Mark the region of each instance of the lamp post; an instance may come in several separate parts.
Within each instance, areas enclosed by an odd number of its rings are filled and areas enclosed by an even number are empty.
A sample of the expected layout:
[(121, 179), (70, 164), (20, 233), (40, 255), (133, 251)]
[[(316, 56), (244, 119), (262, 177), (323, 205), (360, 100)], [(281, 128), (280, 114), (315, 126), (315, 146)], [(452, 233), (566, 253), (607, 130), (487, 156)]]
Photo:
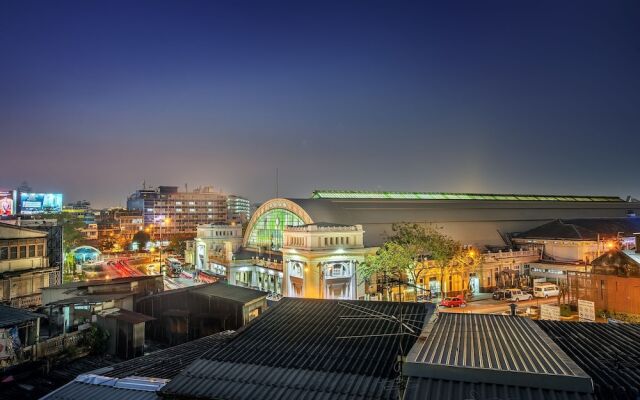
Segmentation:
[(163, 224), (169, 224), (170, 220), (169, 218), (166, 218), (160, 221), (159, 230), (160, 241), (159, 246), (160, 266), (160, 270), (163, 271), (162, 254), (163, 243), (162, 240), (162, 228)]

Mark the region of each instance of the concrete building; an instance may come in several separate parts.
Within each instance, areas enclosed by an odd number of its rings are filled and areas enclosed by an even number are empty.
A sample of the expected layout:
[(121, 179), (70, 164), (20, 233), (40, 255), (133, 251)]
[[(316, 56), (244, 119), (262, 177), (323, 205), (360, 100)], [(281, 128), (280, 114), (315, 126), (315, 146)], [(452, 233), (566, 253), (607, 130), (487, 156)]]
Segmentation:
[(151, 236), (155, 241), (162, 237), (167, 238), (177, 235), (195, 235), (197, 226), (201, 224), (222, 223), (227, 222), (227, 196), (219, 192), (214, 191), (212, 187), (197, 188), (189, 192), (180, 192), (176, 186), (160, 186), (156, 189), (143, 189), (135, 192), (127, 199), (127, 209), (141, 211), (143, 215), (144, 225), (151, 228)]
[(243, 197), (235, 195), (228, 195), (227, 198), (227, 219), (230, 221), (234, 221), (242, 223), (248, 221), (251, 215), (251, 204), (249, 200)]
[[(186, 243), (185, 262), (194, 265), (196, 269), (214, 271), (216, 262), (221, 265), (233, 258), (233, 254), (238, 251), (242, 243), (242, 225), (233, 223), (229, 224), (208, 224), (198, 225), (195, 239)], [(222, 275), (227, 275), (222, 271), (217, 271)]]
[[(310, 199), (296, 199), (278, 198), (266, 201), (253, 214), (244, 233), (242, 254), (252, 251), (252, 260), (236, 255), (235, 260), (247, 260), (245, 264), (237, 263), (235, 268), (252, 276), (255, 270), (255, 257), (278, 260), (286, 254), (282, 271), (284, 282), (282, 292), (288, 295), (300, 294), (302, 282), (290, 268), (296, 267), (293, 254), (301, 260), (300, 253), (319, 250), (310, 250), (308, 238), (295, 239), (295, 227), (314, 226), (361, 226), (363, 254), (375, 251), (392, 232), (392, 224), (402, 222), (413, 223), (438, 229), (463, 244), (483, 251), (483, 268), (466, 276), (451, 276), (444, 279), (445, 288), (440, 288), (440, 278), (428, 275), (414, 285), (438, 294), (443, 290), (450, 293), (489, 291), (507, 281), (516, 283), (526, 273), (528, 263), (540, 260), (542, 250), (526, 241), (516, 243), (517, 234), (561, 218), (595, 218), (624, 219), (640, 211), (640, 203), (627, 201), (615, 196), (566, 196), (388, 192), (316, 191)], [(321, 291), (320, 274), (310, 272), (313, 266), (307, 261), (309, 286), (306, 293), (314, 297)], [(236, 282), (245, 279), (231, 276), (230, 280)], [(331, 236), (327, 236), (328, 246), (331, 246)], [(293, 238), (293, 242), (287, 242), (285, 236)], [(249, 285), (257, 283), (254, 278)], [(272, 271), (276, 278), (278, 271)]]
[(8, 224), (0, 223), (0, 302), (19, 308), (34, 307), (42, 305), (41, 289), (47, 287), (52, 283), (51, 276), (56, 270), (50, 267), (47, 246), (47, 233)]
[(365, 290), (362, 280), (358, 281), (357, 276), (357, 265), (363, 262), (366, 255), (375, 253), (376, 248), (365, 249), (363, 243), (363, 236), (364, 232), (361, 225), (347, 225), (324, 223), (285, 227), (284, 232), (282, 252), (284, 269), (283, 295), (290, 297), (321, 298), (330, 299), (353, 299), (364, 298)]

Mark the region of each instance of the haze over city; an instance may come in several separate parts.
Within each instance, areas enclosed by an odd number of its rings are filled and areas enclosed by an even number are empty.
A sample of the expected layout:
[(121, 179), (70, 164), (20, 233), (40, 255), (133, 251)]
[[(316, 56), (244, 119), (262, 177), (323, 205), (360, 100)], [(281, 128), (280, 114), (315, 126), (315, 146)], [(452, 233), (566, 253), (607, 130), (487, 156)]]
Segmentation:
[(2, 186), (13, 187), (26, 180), (35, 190), (65, 193), (65, 201), (87, 199), (97, 206), (123, 205), (125, 197), (143, 184), (208, 185), (261, 202), (275, 195), (275, 169), (279, 170), (279, 193), (292, 197), (308, 197), (315, 188), (523, 193), (596, 194), (640, 197), (637, 160), (640, 126), (640, 3), (635, 1), (535, 2), (366, 2), (260, 2), (32, 2), (4, 1), (0, 6), (0, 114)]

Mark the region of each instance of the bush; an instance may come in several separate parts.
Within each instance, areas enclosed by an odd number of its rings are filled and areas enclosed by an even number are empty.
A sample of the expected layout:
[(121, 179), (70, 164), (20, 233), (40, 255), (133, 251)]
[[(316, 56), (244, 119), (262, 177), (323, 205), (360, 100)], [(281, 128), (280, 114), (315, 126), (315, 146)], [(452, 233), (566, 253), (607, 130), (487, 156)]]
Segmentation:
[(636, 314), (632, 314), (615, 312), (611, 312), (603, 311), (602, 314), (603, 318), (609, 318), (629, 323), (640, 323), (640, 315)]
[(563, 317), (569, 317), (572, 315), (570, 306), (565, 304), (561, 304), (563, 305), (560, 305), (560, 315)]
[(86, 346), (90, 348), (91, 354), (101, 354), (105, 353), (107, 349), (109, 336), (109, 332), (97, 325), (92, 325), (85, 334), (85, 337), (82, 343)]

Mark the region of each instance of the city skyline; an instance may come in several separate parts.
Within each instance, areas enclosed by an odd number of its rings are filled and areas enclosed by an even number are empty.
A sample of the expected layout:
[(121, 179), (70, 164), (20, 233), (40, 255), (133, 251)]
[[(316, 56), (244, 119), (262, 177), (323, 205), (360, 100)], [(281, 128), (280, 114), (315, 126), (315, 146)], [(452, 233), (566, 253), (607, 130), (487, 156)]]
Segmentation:
[(84, 3), (5, 3), (0, 18), (0, 48), (5, 60), (0, 66), (0, 131), (3, 135), (0, 169), (4, 172), (0, 186), (11, 188), (26, 180), (35, 190), (65, 193), (65, 201), (88, 199), (97, 206), (119, 205), (145, 181), (151, 185), (210, 186), (260, 202), (275, 196), (275, 169), (279, 170), (279, 193), (289, 197), (309, 197), (314, 189), (327, 189), (612, 195), (640, 197), (636, 157), (640, 119), (640, 41), (640, 6), (636, 1), (516, 4), (505, 2), (449, 4), (328, 3), (226, 4), (191, 2)]

